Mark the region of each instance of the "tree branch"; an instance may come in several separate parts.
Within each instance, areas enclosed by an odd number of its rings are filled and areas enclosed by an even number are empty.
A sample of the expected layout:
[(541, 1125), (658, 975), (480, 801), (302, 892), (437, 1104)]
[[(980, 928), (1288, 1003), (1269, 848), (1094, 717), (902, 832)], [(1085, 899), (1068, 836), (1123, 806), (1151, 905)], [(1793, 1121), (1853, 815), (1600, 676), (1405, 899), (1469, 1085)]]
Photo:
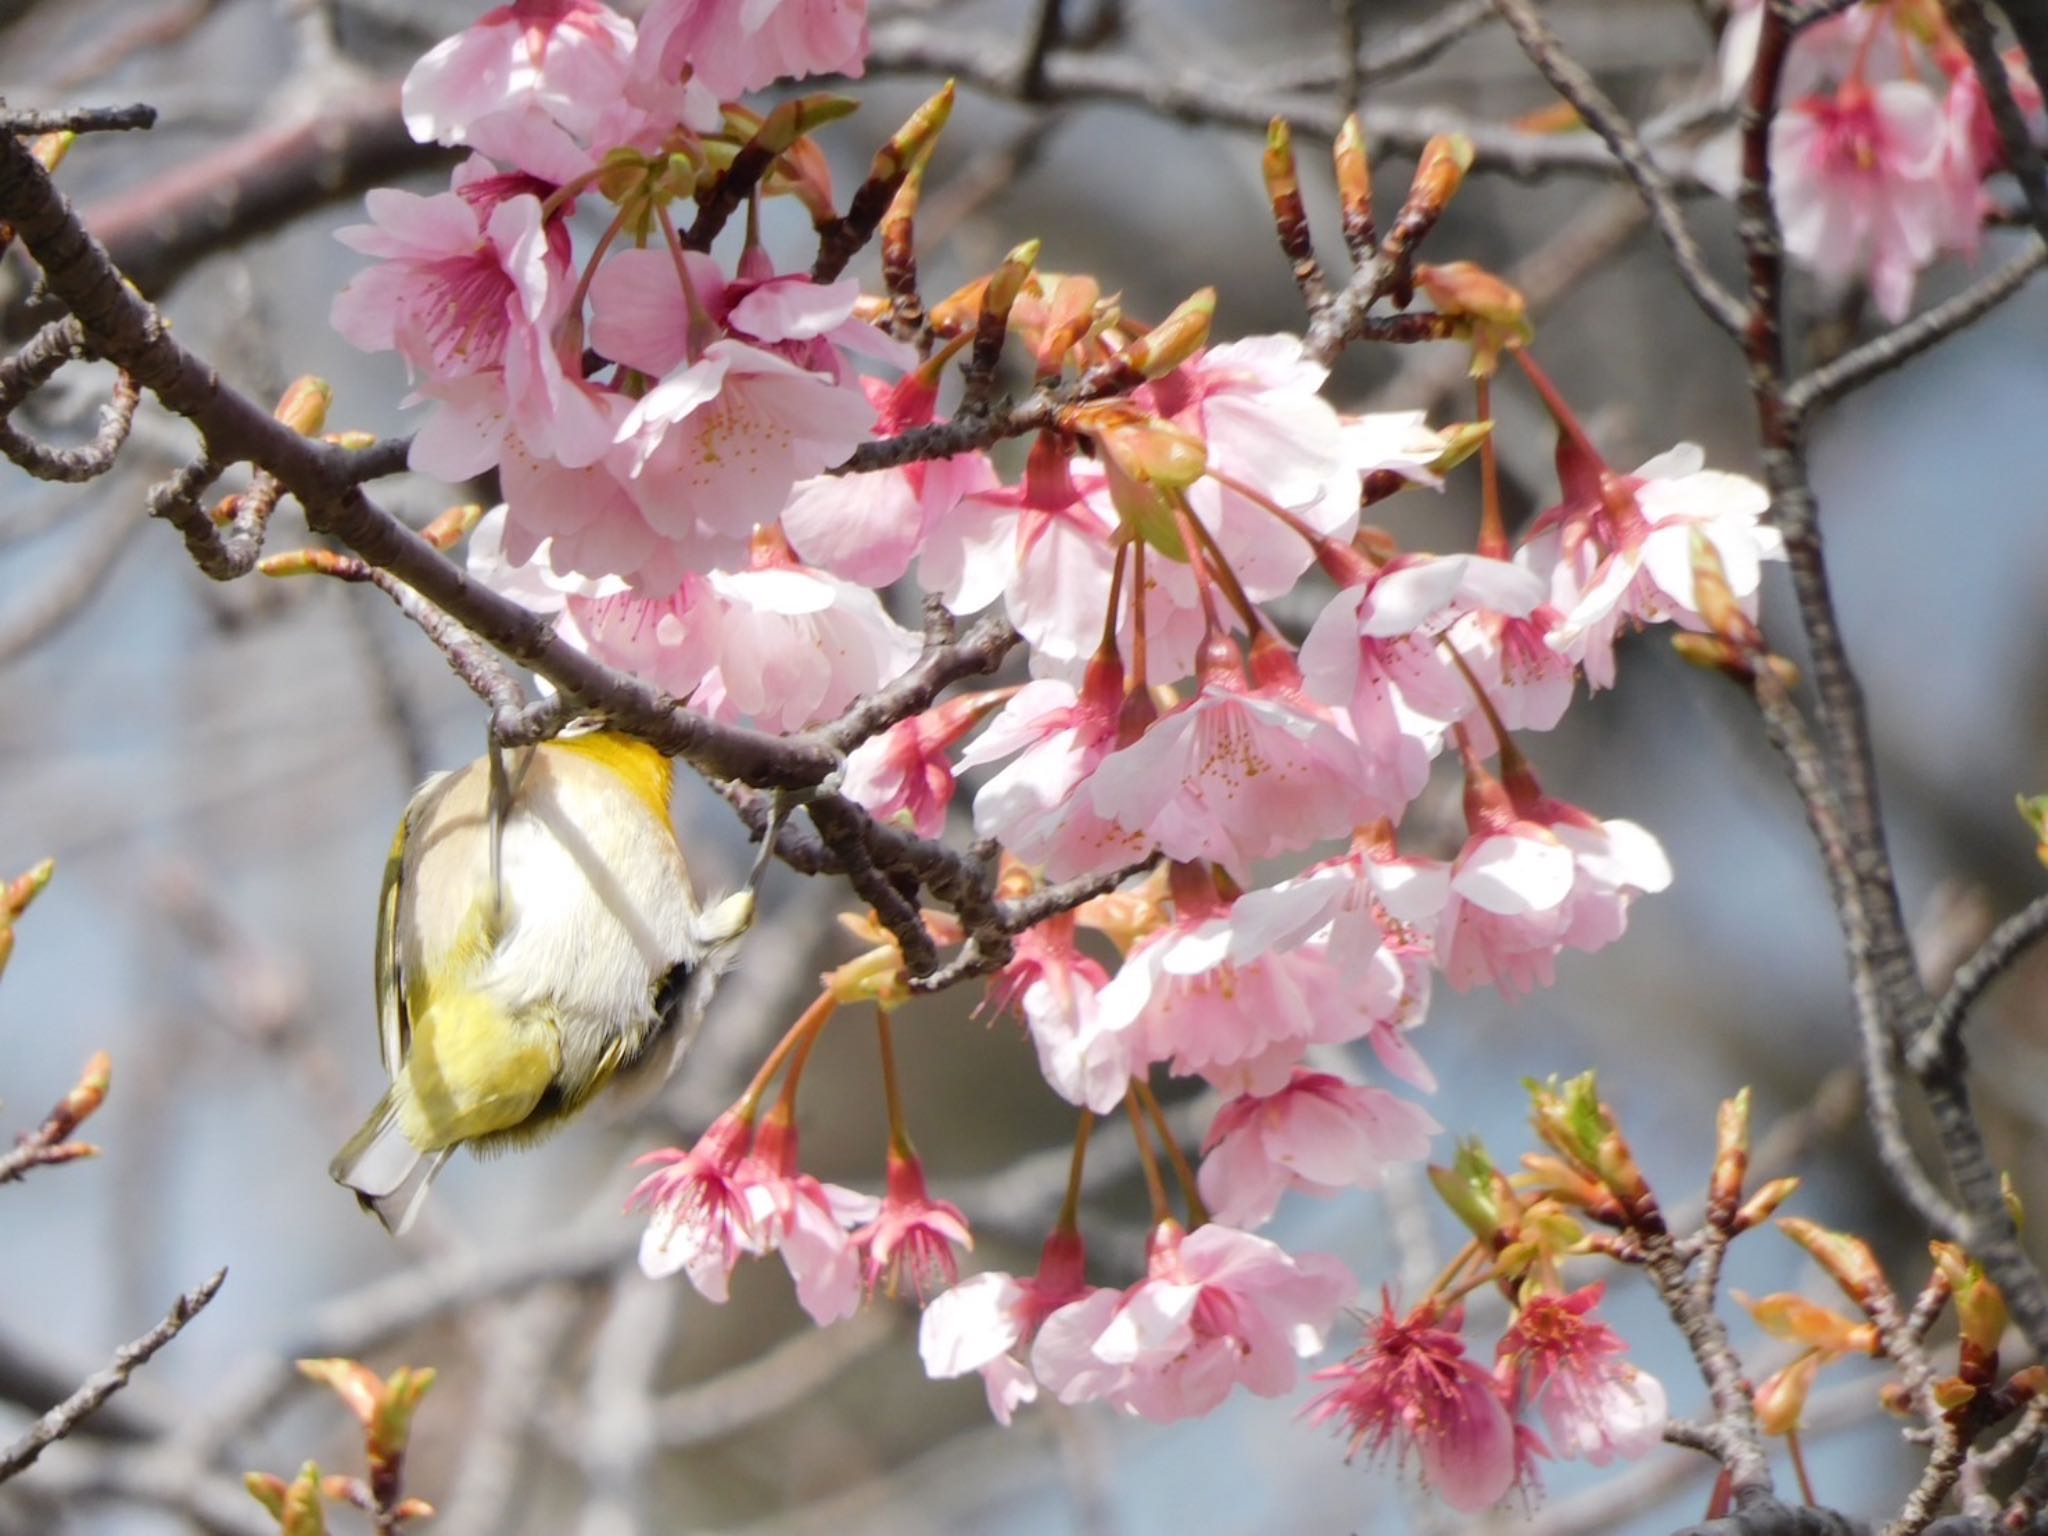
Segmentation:
[(0, 1483), (29, 1468), (49, 1446), (68, 1436), (105, 1401), (121, 1389), (136, 1370), (181, 1333), (187, 1324), (213, 1300), (228, 1273), (223, 1267), (194, 1290), (180, 1297), (160, 1324), (118, 1351), (109, 1366), (89, 1378), (76, 1392), (41, 1417), (10, 1445), (0, 1449)]

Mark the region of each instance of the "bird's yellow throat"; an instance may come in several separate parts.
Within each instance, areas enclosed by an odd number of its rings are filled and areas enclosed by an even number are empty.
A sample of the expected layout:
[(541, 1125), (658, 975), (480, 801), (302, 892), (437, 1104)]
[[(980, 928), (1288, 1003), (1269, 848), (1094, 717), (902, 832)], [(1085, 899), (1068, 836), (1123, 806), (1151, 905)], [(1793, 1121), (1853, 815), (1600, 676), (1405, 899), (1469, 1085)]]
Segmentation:
[(642, 741), (610, 731), (601, 731), (572, 737), (558, 738), (547, 744), (558, 750), (580, 753), (605, 766), (664, 823), (668, 821), (673, 779), (673, 761)]

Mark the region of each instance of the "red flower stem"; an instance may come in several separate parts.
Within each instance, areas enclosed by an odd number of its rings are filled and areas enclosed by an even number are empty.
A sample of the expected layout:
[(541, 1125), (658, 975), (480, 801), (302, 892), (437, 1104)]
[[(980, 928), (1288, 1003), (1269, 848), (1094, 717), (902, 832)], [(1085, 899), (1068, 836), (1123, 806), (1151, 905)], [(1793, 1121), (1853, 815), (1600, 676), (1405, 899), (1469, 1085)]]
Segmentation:
[(828, 991), (814, 1001), (784, 1035), (760, 1067), (736, 1106), (743, 1119), (751, 1119), (769, 1083), (806, 1036), (820, 1027), (836, 1007), (836, 1001)]
[(1085, 1107), (1080, 1113), (1076, 1129), (1065, 1196), (1059, 1215), (1056, 1230), (1063, 1233), (1072, 1233), (1078, 1231), (1078, 1216), (1083, 1187), (1083, 1177), (1086, 1158), (1094, 1117)]
[(1517, 348), (1510, 353), (1541, 398), (1557, 426), (1596, 464), (1606, 463), (1582, 425), (1547, 374), (1535, 361), (1526, 348)]
[(1199, 1193), (1195, 1173), (1177, 1139), (1172, 1133), (1156, 1095), (1145, 1079), (1133, 1079), (1133, 1085), (1137, 1096), (1150, 1117), (1180, 1184), (1189, 1215), (1188, 1226), (1191, 1231), (1212, 1219)]
[(1455, 1280), (1461, 1271), (1479, 1255), (1481, 1248), (1479, 1241), (1475, 1238), (1466, 1244), (1429, 1286), (1421, 1300), (1425, 1302), (1435, 1299), (1446, 1291)]
[[(1242, 496), (1283, 523), (1319, 553), (1329, 540), (1297, 515), (1278, 505), (1249, 485), (1212, 468), (1207, 471), (1209, 478)], [(1368, 556), (1374, 565), (1383, 565), (1385, 561)]]
[[(1244, 622), (1250, 635), (1257, 636), (1265, 627), (1263, 617), (1249, 599), (1211, 530), (1183, 506), (1176, 514), (1184, 524), (1183, 538), (1191, 531), (1200, 550), (1208, 555), (1213, 576), (1222, 587), (1226, 597)], [(1191, 551), (1199, 577), (1202, 563), (1200, 556)]]
[(901, 1100), (891, 1026), (891, 1009), (878, 1005), (876, 1014), (879, 1051), (889, 1126), (889, 1149), (891, 1156), (907, 1162), (916, 1156), (907, 1132)]
[[(1475, 552), (1488, 558), (1507, 559), (1510, 551), (1502, 509), (1498, 457), (1494, 432), (1490, 429), (1482, 440), (1480, 448), (1482, 477), (1482, 515)], [(1478, 415), (1480, 419), (1492, 423), (1490, 377), (1480, 377), (1475, 382)]]
[(799, 1021), (800, 1032), (779, 1097), (778, 1105), (781, 1110), (793, 1114), (799, 1082), (810, 1055), (838, 1003), (830, 992), (825, 992), (811, 1007)]
[(1147, 630), (1145, 608), (1145, 545), (1141, 539), (1133, 543), (1131, 578), (1134, 631), (1131, 677), (1128, 686), (1132, 691), (1143, 691), (1148, 685)]
[(604, 174), (606, 167), (599, 166), (578, 176), (558, 187), (541, 202), (540, 219), (543, 224), (557, 213), (565, 204), (578, 196), (596, 182)]
[(1789, 1455), (1792, 1462), (1803, 1500), (1810, 1506), (1818, 1504), (1805, 1459), (1797, 1426), (1787, 1431), (1785, 1438)]
[(686, 344), (689, 360), (694, 362), (717, 335), (717, 328), (708, 314), (689, 274), (683, 245), (665, 206), (656, 203), (655, 211), (684, 295), (689, 322)]
[(1114, 558), (1111, 588), (1099, 651), (1105, 654), (1114, 653), (1117, 643), (1118, 617), (1131, 543), (1126, 541), (1118, 545)]
[(586, 300), (596, 272), (609, 247), (623, 228), (625, 215), (622, 209), (601, 234), (581, 275), (565, 312), (567, 320), (580, 326)]
[(1125, 1095), (1125, 1104), (1131, 1123), (1133, 1136), (1151, 1207), (1154, 1225), (1171, 1220), (1171, 1212), (1161, 1175), (1145, 1129), (1144, 1118), (1134, 1091), (1138, 1080), (1134, 1078)]
[[(1505, 773), (1511, 765), (1520, 765), (1524, 760), (1489, 695), (1468, 664), (1446, 635), (1438, 635), (1437, 641), (1462, 675), (1494, 734)], [(1458, 734), (1461, 745), (1466, 743), (1466, 733), (1460, 724)]]

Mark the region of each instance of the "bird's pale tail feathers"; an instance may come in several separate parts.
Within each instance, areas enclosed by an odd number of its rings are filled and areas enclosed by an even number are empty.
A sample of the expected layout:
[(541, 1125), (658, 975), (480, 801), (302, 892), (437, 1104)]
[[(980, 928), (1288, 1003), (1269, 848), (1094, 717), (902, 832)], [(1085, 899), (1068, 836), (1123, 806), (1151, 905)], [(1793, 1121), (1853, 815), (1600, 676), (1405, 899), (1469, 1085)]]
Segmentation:
[(355, 1134), (330, 1164), (330, 1175), (353, 1192), (364, 1209), (373, 1213), (392, 1236), (402, 1235), (412, 1224), (432, 1182), (451, 1153), (448, 1148), (426, 1153), (413, 1146), (401, 1129), (394, 1104), (388, 1095), (361, 1130)]

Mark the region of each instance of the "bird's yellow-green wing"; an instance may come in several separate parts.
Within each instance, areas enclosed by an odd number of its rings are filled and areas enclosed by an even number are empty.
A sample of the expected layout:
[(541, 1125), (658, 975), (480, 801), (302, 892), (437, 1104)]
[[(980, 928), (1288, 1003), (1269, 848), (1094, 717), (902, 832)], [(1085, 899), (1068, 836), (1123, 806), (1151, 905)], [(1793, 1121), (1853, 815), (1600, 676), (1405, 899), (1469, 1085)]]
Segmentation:
[(403, 864), (415, 797), (403, 816), (389, 852), (380, 891), (375, 950), (375, 990), (378, 1013), (380, 1054), (387, 1074), (395, 1077), (402, 1065), (409, 1042), (410, 1029), (405, 986), (400, 967), (397, 921), (403, 878)]

